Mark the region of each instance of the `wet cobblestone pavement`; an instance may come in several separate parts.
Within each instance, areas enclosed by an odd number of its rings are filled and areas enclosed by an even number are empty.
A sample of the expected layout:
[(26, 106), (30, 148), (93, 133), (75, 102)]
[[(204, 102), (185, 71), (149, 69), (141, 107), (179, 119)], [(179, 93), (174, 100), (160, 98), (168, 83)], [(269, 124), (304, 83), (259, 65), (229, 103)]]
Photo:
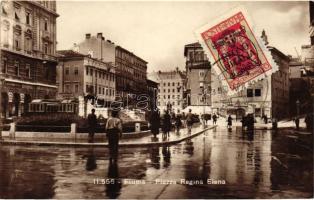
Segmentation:
[(313, 197), (313, 149), (308, 144), (304, 145), (291, 134), (283, 130), (275, 134), (268, 130), (257, 130), (254, 135), (243, 134), (240, 128), (233, 127), (231, 131), (223, 127), (218, 127), (192, 139), (170, 147), (134, 148), (120, 148), (120, 158), (117, 164), (110, 164), (108, 160), (108, 151), (104, 148), (69, 148), (47, 147), (0, 146), (0, 198), (151, 198), (308, 198)]

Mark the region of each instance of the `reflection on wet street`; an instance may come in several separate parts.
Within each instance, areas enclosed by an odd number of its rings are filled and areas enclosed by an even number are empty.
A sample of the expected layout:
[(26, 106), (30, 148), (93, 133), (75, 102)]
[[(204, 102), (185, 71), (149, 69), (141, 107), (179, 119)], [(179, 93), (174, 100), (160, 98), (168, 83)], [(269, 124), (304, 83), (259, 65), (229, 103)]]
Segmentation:
[(287, 136), (284, 131), (275, 134), (270, 131), (262, 130), (256, 130), (254, 134), (243, 134), (241, 128), (235, 128), (228, 130), (222, 127), (218, 127), (192, 139), (173, 146), (145, 148), (121, 148), (118, 163), (109, 163), (107, 149), (97, 148), (74, 148), (6, 146), (0, 146), (0, 198), (300, 198), (313, 197), (313, 152), (303, 147)]

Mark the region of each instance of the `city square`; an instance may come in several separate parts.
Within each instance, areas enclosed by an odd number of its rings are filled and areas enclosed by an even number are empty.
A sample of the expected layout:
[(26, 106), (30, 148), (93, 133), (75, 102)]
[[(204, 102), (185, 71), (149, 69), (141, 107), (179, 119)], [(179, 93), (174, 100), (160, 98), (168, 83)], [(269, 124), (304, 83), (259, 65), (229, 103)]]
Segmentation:
[(181, 1), (174, 2), (94, 1), (3, 1), (1, 3), (0, 30), (0, 199), (7, 199), (185, 199), (260, 199), (313, 198), (314, 32), (314, 1), (283, 2), (269, 1), (261, 2), (205, 1), (201, 2)]

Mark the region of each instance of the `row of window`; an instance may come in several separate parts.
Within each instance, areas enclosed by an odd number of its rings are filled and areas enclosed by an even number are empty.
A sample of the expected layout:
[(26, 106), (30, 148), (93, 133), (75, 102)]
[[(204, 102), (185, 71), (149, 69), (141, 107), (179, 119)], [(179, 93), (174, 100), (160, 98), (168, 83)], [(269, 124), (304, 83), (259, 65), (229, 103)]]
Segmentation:
[[(167, 89), (163, 89), (163, 91), (165, 94), (168, 90), (168, 93), (171, 93), (172, 90), (172, 93), (175, 93), (175, 89), (170, 90), (172, 89), (165, 90)], [(177, 92), (180, 92), (181, 88), (177, 88), (177, 90), (176, 88)], [(161, 91), (161, 89), (158, 89), (159, 94)]]
[[(100, 79), (108, 80), (111, 81), (115, 81), (115, 75), (111, 73), (107, 73), (103, 71), (95, 70), (92, 68), (86, 67), (86, 75), (89, 76), (94, 76), (99, 78)], [(75, 71), (74, 69), (74, 74), (77, 75), (78, 75), (78, 68), (76, 67)]]
[(138, 67), (143, 67), (143, 65), (144, 63), (135, 57), (133, 56), (135, 55), (130, 55), (127, 53), (125, 53), (121, 51), (116, 50), (116, 57), (117, 57), (126, 61), (133, 64), (134, 65)]
[[(24, 49), (25, 53), (30, 54), (32, 53), (33, 47), (33, 35), (32, 30), (28, 29), (24, 32), (24, 36), (22, 36), (23, 32), (21, 26), (17, 25), (16, 24), (13, 28), (13, 49), (17, 51), (23, 50), (22, 49), (22, 37), (24, 37)], [(1, 35), (2, 33), (1, 39), (1, 43), (4, 45), (2, 46), (8, 48), (9, 46), (9, 40), (10, 24), (7, 20), (3, 20), (3, 26), (1, 30)], [(51, 54), (51, 46), (49, 42), (48, 43), (49, 38), (46, 38), (42, 40), (43, 47), (42, 45), (42, 51), (46, 54)]]
[[(26, 8), (24, 14), (22, 14), (22, 12), (21, 5), (14, 2), (14, 18), (17, 22), (24, 23), (31, 26), (32, 24), (33, 14), (31, 10), (27, 9)], [(9, 10), (9, 3), (6, 1), (2, 1), (1, 4), (1, 9), (2, 14), (6, 16), (10, 15)], [(45, 31), (49, 31), (48, 28), (49, 28), (48, 23), (48, 17), (46, 17), (39, 21), (41, 22), (43, 28)]]
[(188, 56), (187, 60), (190, 61), (206, 61), (207, 59), (207, 58), (203, 51), (190, 51), (188, 55)]
[[(167, 102), (163, 102), (163, 103), (158, 101), (157, 104), (157, 106), (162, 106), (160, 105), (167, 106)], [(176, 105), (180, 106), (181, 104), (182, 103), (178, 101), (177, 103), (173, 102), (172, 103), (171, 105), (174, 105), (172, 106)]]
[(167, 82), (165, 82), (164, 81), (163, 86), (168, 86), (166, 85), (171, 86), (171, 85), (174, 86), (177, 84), (177, 86), (180, 86), (180, 82), (175, 83), (175, 82), (170, 83), (172, 82), (165, 83)]
[(124, 72), (127, 72), (133, 75), (134, 75), (135, 78), (141, 79), (145, 79), (146, 78), (145, 74), (146, 76), (146, 71), (142, 71), (140, 70), (134, 69), (126, 65), (118, 63), (118, 67)]
[[(181, 97), (180, 95), (175, 96), (177, 95), (172, 95), (172, 99), (176, 99), (176, 96), (178, 100), (182, 98)], [(163, 95), (163, 99), (170, 99), (171, 97), (171, 95)], [(158, 95), (158, 99), (162, 98), (160, 97), (162, 96)]]
[(253, 96), (258, 97), (262, 96), (261, 95), (261, 89), (253, 89), (255, 90), (251, 89), (247, 89), (247, 97), (255, 97)]
[[(32, 68), (31, 65), (32, 64), (26, 63), (22, 65), (21, 66), (21, 62), (18, 60), (14, 60), (11, 64), (13, 70), (8, 71), (9, 65), (9, 61), (7, 57), (2, 57), (1, 64), (1, 72), (5, 74), (9, 74), (21, 77), (22, 75), (24, 79), (25, 78), (31, 78), (32, 75), (35, 75), (36, 71), (35, 73), (33, 66)], [(54, 76), (55, 76), (55, 73), (51, 72), (51, 68), (47, 67), (49, 66), (44, 66), (44, 70), (43, 71), (44, 73), (42, 78), (49, 80)]]
[[(16, 60), (14, 62), (14, 68), (13, 66), (14, 71), (14, 75), (16, 76), (20, 76), (21, 68), (20, 61)], [(2, 73), (8, 73), (8, 59), (5, 57), (3, 57), (2, 60), (2, 70), (1, 68)], [(30, 78), (31, 76), (31, 69), (30, 64), (25, 64), (25, 68), (24, 69), (26, 77)]]
[(86, 92), (89, 93), (93, 93), (102, 95), (111, 96), (115, 96), (115, 90), (112, 88), (110, 88), (99, 86), (86, 85)]

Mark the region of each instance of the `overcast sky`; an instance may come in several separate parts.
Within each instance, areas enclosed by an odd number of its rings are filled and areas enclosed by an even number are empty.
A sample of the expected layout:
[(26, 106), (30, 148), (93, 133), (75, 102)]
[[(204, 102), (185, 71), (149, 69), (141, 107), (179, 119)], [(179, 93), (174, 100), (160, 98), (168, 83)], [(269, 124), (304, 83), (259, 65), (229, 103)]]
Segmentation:
[(265, 29), (269, 39), (270, 45), (274, 46), (286, 54), (296, 55), (295, 46), (300, 54), (300, 45), (310, 44), (309, 33), (309, 2), (194, 2), (113, 2), (97, 1), (93, 2), (89, 1), (57, 1), (57, 12), (61, 15), (57, 20), (57, 31), (58, 49), (68, 49), (85, 38), (85, 33), (90, 33), (94, 35), (99, 32), (103, 32), (104, 37), (125, 48), (131, 51), (148, 62), (148, 71), (168, 70), (177, 67), (184, 69), (185, 62), (183, 52), (185, 44), (196, 42), (194, 31), (203, 25), (237, 5), (244, 5), (250, 14), (256, 28), (261, 29)]

